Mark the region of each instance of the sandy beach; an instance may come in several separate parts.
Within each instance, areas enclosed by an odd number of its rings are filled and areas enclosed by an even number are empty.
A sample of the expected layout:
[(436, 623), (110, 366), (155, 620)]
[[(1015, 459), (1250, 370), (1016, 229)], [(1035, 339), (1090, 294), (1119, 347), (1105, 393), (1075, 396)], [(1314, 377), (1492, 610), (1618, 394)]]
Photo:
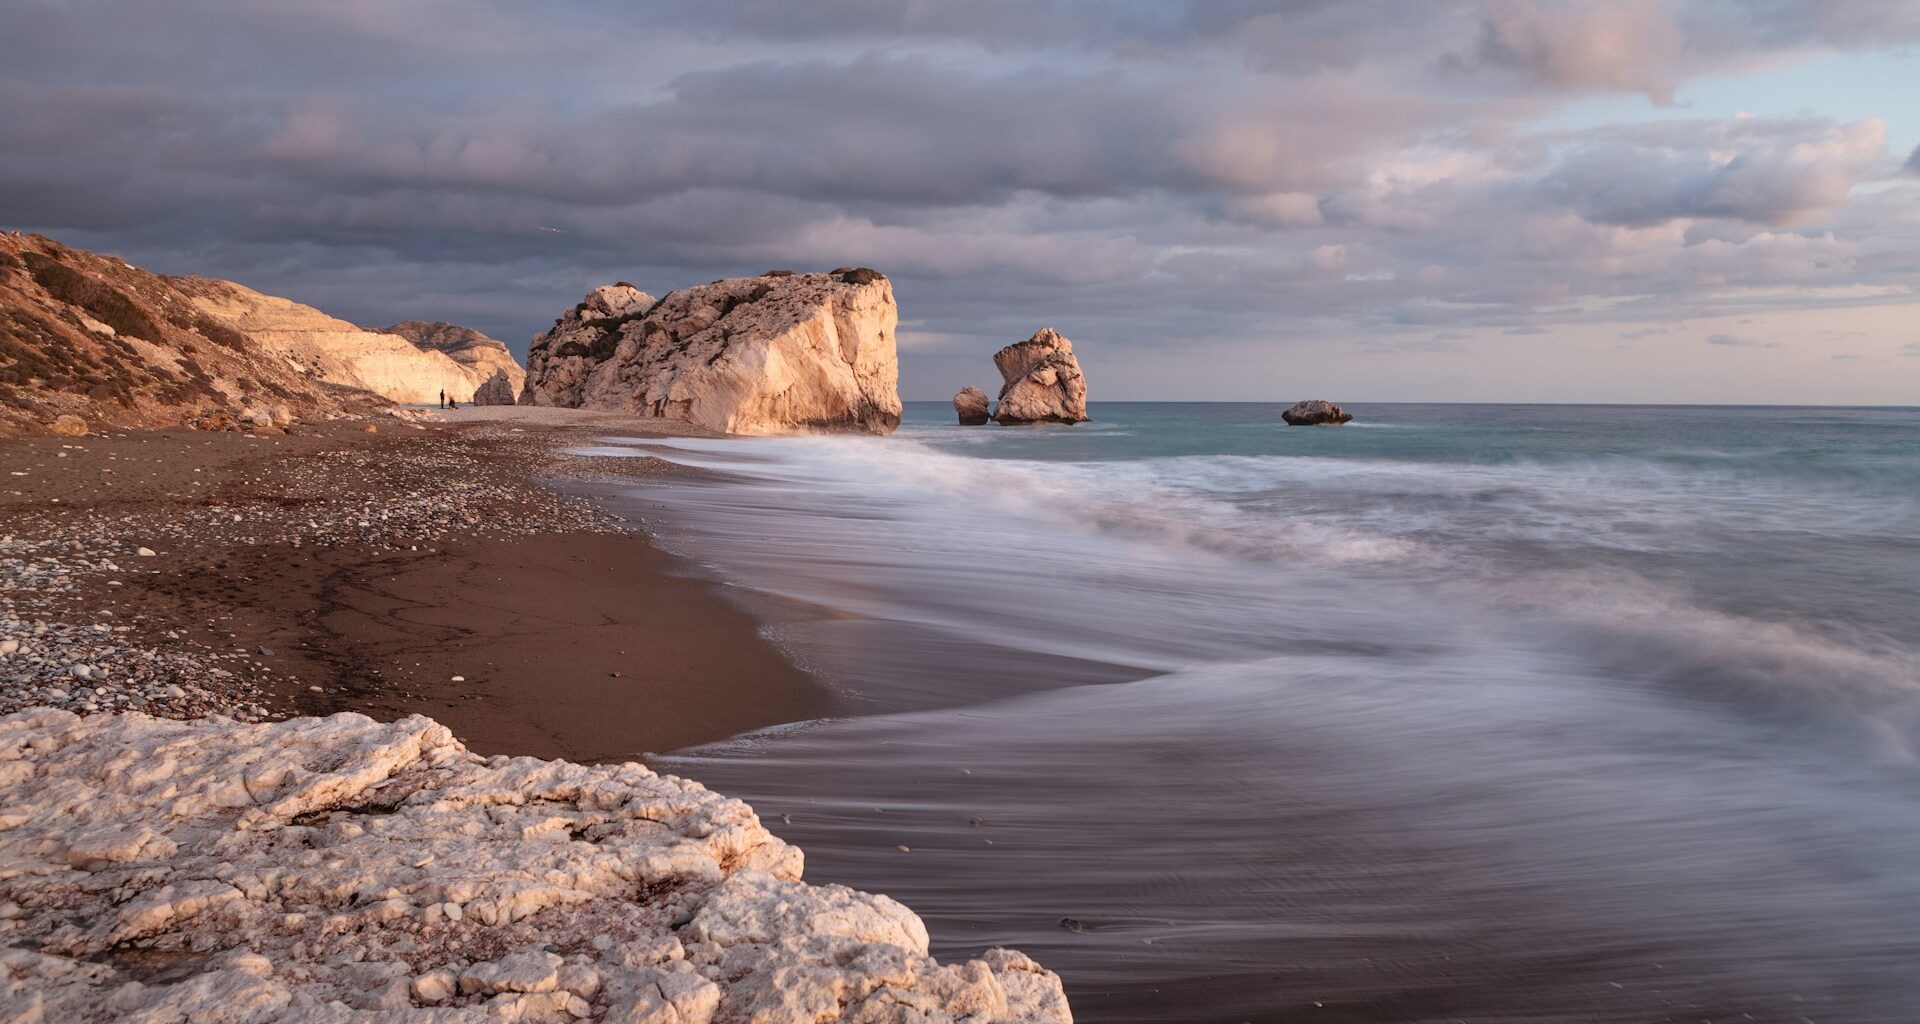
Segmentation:
[[(6, 443), (7, 486), (0, 489), (0, 533), (74, 565), (26, 597), (20, 618), (78, 630), (71, 661), (106, 668), (100, 677), (62, 686), (65, 704), (131, 707), (167, 716), (216, 712), (261, 719), (356, 710), (384, 721), (422, 713), (442, 722), (474, 750), (594, 762), (626, 760), (832, 712), (833, 697), (758, 636), (758, 622), (648, 542), (641, 528), (575, 494), (607, 475), (648, 475), (672, 468), (656, 460), (580, 458), (557, 450), (600, 436), (648, 437), (688, 431), (627, 418), (508, 408), (449, 411), (421, 425), (389, 417), (319, 423), (280, 437), (174, 430), (72, 438), (21, 438)], [(146, 698), (147, 689), (194, 684), (190, 698)], [(6, 710), (34, 702), (9, 690)]]

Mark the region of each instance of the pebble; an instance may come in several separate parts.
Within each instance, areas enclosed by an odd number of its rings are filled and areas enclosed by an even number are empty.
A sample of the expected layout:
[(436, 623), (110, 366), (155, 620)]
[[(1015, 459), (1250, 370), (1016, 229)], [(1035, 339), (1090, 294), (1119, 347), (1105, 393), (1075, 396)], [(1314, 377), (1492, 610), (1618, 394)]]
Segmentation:
[(136, 554), (139, 557), (156, 557), (156, 552), (152, 549), (143, 546), (137, 549)]

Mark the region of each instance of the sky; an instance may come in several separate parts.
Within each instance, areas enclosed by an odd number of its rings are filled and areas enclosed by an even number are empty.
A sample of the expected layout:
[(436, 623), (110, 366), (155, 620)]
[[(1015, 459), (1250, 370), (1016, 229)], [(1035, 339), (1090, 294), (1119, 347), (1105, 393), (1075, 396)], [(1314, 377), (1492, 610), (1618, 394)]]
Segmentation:
[(524, 347), (591, 286), (626, 279), (653, 293), (774, 268), (875, 267), (890, 276), (899, 302), (903, 397), (945, 400), (963, 385), (994, 386), (991, 352), (1051, 325), (1074, 341), (1095, 399), (1920, 404), (1920, 4), (1910, 0), (709, 0), (694, 3), (599, 0), (9, 0), (0, 6), (0, 226), (37, 231), (159, 271), (226, 277), (366, 325), (447, 319)]

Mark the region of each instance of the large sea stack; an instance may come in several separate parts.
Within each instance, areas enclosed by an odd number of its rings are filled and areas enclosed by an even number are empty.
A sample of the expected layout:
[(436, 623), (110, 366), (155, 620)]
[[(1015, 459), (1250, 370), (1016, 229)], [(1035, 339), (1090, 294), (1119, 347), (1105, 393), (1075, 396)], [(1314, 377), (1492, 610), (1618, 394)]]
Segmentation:
[(1028, 340), (1007, 346), (994, 355), (994, 361), (1005, 381), (993, 419), (1004, 425), (1013, 425), (1052, 422), (1069, 424), (1087, 421), (1086, 384), (1069, 340), (1049, 327), (1040, 329)]
[(523, 403), (616, 411), (681, 420), (724, 432), (765, 435), (815, 431), (892, 432), (900, 421), (895, 335), (898, 315), (889, 279), (874, 270), (843, 268), (830, 273), (770, 272), (759, 277), (729, 279), (673, 292), (657, 302), (627, 284), (597, 289), (531, 344)]

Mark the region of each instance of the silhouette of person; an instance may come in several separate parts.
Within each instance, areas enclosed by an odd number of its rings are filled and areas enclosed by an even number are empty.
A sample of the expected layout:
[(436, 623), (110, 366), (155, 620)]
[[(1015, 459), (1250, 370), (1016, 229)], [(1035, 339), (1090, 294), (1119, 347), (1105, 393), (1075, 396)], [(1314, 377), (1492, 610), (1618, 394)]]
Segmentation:
[(443, 388), (439, 393), (439, 397), (440, 407), (444, 409), (447, 407), (447, 398), (446, 393)]

